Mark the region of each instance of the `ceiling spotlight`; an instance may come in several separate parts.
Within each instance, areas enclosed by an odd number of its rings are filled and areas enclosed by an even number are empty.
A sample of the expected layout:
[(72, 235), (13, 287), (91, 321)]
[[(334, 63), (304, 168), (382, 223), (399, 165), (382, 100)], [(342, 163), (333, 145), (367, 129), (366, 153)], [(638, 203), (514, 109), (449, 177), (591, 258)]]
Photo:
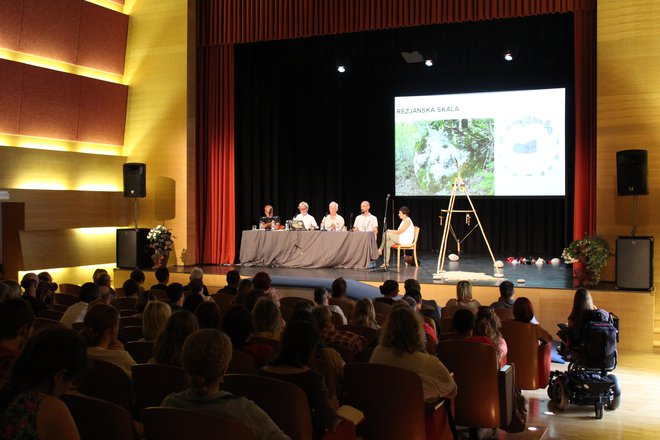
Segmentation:
[(513, 60), (513, 56), (511, 51), (509, 50), (507, 50), (504, 54), (504, 59), (507, 61), (511, 61)]
[(337, 66), (337, 71), (340, 73), (344, 73), (346, 71), (346, 67), (343, 65), (341, 64)]
[(424, 64), (428, 67), (432, 67), (433, 65), (433, 60), (429, 58), (425, 60)]

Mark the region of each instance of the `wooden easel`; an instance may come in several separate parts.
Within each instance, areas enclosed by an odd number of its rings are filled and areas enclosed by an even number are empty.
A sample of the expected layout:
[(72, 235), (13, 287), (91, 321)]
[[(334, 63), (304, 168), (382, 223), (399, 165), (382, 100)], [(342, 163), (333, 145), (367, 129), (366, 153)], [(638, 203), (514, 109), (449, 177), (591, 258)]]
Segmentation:
[[(433, 277), (435, 279), (443, 279), (444, 264), (447, 248), (447, 242), (450, 232), (455, 239), (460, 253), (460, 243), (478, 227), (481, 232), (491, 257), (495, 271), (494, 277), (503, 277), (501, 270), (495, 266), (496, 261), (492, 252), (490, 245), (475, 208), (471, 200), (466, 186), (460, 175), (460, 170), (458, 175), (454, 181), (448, 207), (447, 209), (441, 211), (447, 214), (446, 220), (444, 226), (442, 241), (437, 266), (437, 270)], [(477, 223), (462, 240), (457, 237), (451, 225), (452, 216), (454, 212), (464, 213), (468, 216), (473, 213)], [(458, 193), (464, 194), (468, 201), (471, 209), (461, 210), (455, 210), (454, 207), (455, 200)]]

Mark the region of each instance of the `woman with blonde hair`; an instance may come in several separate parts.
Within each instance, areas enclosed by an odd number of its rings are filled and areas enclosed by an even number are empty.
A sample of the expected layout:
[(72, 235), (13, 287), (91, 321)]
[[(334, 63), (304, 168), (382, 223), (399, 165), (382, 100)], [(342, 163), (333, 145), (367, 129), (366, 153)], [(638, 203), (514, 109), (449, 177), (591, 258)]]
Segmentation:
[(456, 299), (451, 299), (446, 303), (446, 307), (462, 307), (471, 309), (475, 311), (482, 305), (476, 300), (472, 298), (472, 287), (470, 282), (465, 280), (457, 282), (456, 289)]
[(407, 369), (418, 374), (422, 380), (425, 400), (432, 401), (442, 397), (451, 397), (456, 395), (456, 384), (446, 367), (437, 357), (427, 353), (425, 349), (425, 336), (420, 315), (408, 307), (395, 307), (389, 315), (381, 331), (379, 344), (375, 349), (369, 362)]
[(171, 314), (171, 307), (163, 301), (149, 301), (146, 306), (143, 313), (143, 341), (155, 341), (160, 334), (164, 329)]
[(508, 348), (505, 340), (501, 333), (501, 323), (499, 318), (491, 307), (483, 306), (478, 309), (476, 317), (474, 333), (477, 336), (483, 336), (488, 338), (496, 349), (497, 357), (501, 367), (506, 366)]
[(377, 330), (381, 327), (376, 320), (375, 308), (371, 300), (367, 298), (363, 298), (356, 303), (350, 322), (350, 324), (355, 325), (372, 328)]
[(190, 388), (182, 392), (169, 394), (163, 401), (161, 406), (178, 408), (211, 414), (232, 419), (244, 424), (253, 431), (257, 439), (288, 439), (267, 414), (253, 402), (243, 397), (237, 397), (226, 391), (222, 391), (220, 386), (232, 356), (232, 347), (230, 339), (223, 333), (215, 329), (204, 329), (192, 333), (186, 340), (183, 346), (182, 361), (183, 366), (190, 378)]

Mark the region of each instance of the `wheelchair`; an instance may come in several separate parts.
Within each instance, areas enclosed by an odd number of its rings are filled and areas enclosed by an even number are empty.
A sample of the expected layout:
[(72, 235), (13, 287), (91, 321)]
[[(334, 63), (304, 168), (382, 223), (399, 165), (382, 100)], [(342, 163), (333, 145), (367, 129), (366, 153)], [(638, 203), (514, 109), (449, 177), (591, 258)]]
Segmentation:
[(557, 353), (569, 364), (567, 371), (551, 371), (547, 393), (557, 410), (564, 411), (570, 403), (581, 405), (593, 405), (596, 419), (601, 419), (605, 408), (616, 411), (621, 402), (621, 388), (615, 375), (610, 373), (615, 369), (617, 364), (618, 320), (614, 315), (601, 310), (595, 310), (585, 317), (585, 322), (581, 334), (587, 337), (577, 338), (579, 342), (573, 341), (568, 345), (570, 339), (568, 330), (565, 324), (557, 324), (560, 328), (558, 334), (562, 340), (561, 346)]

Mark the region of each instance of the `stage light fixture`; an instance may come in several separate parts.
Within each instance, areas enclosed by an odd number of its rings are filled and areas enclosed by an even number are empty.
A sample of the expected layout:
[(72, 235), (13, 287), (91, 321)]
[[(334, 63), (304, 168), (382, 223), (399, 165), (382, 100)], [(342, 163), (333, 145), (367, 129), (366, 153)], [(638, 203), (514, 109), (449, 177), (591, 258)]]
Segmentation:
[(337, 67), (337, 71), (340, 73), (345, 73), (346, 69), (345, 65), (341, 64), (340, 63)]
[(507, 61), (512, 61), (513, 59), (513, 55), (511, 51), (509, 50), (507, 50), (504, 54), (504, 59)]
[(424, 64), (428, 67), (432, 67), (433, 65), (433, 60), (430, 58), (429, 58), (425, 60)]

